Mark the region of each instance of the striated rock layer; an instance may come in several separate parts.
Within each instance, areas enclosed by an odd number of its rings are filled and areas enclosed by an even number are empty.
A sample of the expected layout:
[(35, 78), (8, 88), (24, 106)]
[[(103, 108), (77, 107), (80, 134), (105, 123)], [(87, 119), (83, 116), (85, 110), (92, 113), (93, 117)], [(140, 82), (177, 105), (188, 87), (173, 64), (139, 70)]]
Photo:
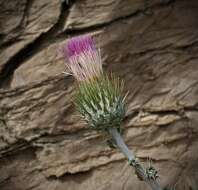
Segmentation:
[(124, 79), (126, 91), (130, 91), (126, 118), (123, 123), (124, 137), (129, 147), (134, 149), (137, 155), (146, 165), (149, 156), (160, 173), (160, 183), (164, 186), (176, 184), (177, 190), (198, 189), (198, 46), (198, 0), (186, 0), (102, 0), (98, 1), (90, 0), (63, 1), (55, 0), (12, 0), (6, 1), (0, 0), (0, 133), (0, 190), (79, 190), (83, 189), (96, 190), (144, 190), (149, 189), (144, 183), (139, 181), (121, 153), (114, 149), (109, 148), (106, 143), (107, 136), (88, 129), (79, 118), (72, 103), (73, 90), (75, 86), (71, 76), (63, 76), (61, 72), (65, 70), (64, 61), (58, 53), (58, 49), (69, 37), (87, 33), (93, 34), (101, 48), (105, 70), (113, 72)]

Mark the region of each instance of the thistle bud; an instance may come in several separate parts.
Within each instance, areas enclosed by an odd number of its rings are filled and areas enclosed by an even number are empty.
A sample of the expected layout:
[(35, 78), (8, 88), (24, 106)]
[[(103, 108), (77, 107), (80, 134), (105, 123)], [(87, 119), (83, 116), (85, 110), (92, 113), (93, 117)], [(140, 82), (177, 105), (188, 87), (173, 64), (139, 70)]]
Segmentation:
[(76, 91), (75, 104), (77, 109), (80, 113), (83, 118), (88, 124), (92, 128), (100, 130), (102, 129), (104, 130), (110, 127), (115, 127), (119, 128), (125, 114), (125, 97), (122, 95), (123, 91), (123, 82), (117, 78), (113, 76), (114, 75), (109, 76), (103, 72), (100, 51), (97, 49), (93, 40), (90, 36), (81, 36), (70, 39), (67, 44), (63, 46), (63, 54), (65, 58), (70, 62), (65, 63), (77, 81), (77, 87)]

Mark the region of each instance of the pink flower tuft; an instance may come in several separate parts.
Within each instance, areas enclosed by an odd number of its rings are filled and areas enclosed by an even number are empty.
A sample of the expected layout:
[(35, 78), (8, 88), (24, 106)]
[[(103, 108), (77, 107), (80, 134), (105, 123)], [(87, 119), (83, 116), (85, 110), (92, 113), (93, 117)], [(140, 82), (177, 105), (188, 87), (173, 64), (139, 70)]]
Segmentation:
[(83, 52), (91, 50), (93, 51), (96, 50), (94, 42), (92, 38), (90, 37), (92, 36), (78, 36), (80, 37), (73, 38), (68, 42), (67, 47), (67, 52), (68, 56), (71, 56), (69, 57), (76, 55), (78, 55)]
[(72, 38), (62, 47), (62, 53), (66, 60), (66, 65), (70, 71), (73, 76), (78, 80), (81, 81), (85, 80), (89, 80), (100, 75), (102, 71), (102, 64), (101, 59), (100, 52), (95, 46), (94, 40), (93, 40), (91, 36), (87, 35), (83, 35), (85, 36), (80, 36)]

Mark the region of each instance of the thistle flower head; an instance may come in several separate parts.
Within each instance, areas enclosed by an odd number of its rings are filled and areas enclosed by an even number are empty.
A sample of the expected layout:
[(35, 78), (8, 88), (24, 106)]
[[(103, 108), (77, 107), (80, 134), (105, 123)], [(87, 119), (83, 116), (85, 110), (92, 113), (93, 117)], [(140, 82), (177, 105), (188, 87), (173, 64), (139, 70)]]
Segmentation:
[(82, 81), (89, 80), (98, 76), (102, 73), (102, 64), (101, 60), (100, 51), (95, 47), (94, 40), (90, 37), (92, 36), (85, 35), (83, 36), (75, 37), (70, 39), (67, 44), (64, 45), (62, 49), (63, 55), (67, 61), (66, 60), (66, 65), (68, 69), (69, 69), (71, 73), (78, 81)]
[(83, 118), (89, 125), (91, 127), (95, 129), (106, 129), (109, 127), (120, 127), (121, 122), (123, 119), (125, 112), (125, 105), (124, 101), (125, 99), (122, 94), (123, 88), (123, 83), (117, 78), (112, 75), (110, 77), (103, 72), (100, 51), (97, 49), (93, 40), (90, 36), (86, 35), (78, 37), (71, 38), (66, 45), (64, 45), (62, 50), (64, 57), (69, 61), (66, 64), (71, 73), (76, 79), (78, 83), (76, 91), (75, 104), (78, 110), (81, 114)]

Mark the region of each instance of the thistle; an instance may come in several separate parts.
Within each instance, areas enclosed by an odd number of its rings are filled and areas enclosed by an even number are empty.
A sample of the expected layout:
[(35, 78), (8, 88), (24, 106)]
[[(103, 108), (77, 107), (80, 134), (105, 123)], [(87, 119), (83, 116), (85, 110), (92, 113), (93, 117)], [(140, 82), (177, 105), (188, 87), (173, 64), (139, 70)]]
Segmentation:
[(95, 46), (93, 39), (89, 36), (79, 36), (71, 39), (63, 48), (63, 55), (67, 60), (66, 65), (69, 70), (73, 75), (77, 81), (77, 87), (76, 91), (75, 104), (77, 109), (83, 118), (88, 124), (91, 127), (98, 130), (105, 130), (110, 127), (115, 127), (119, 128), (124, 117), (125, 111), (125, 102), (124, 104), (125, 97), (122, 95), (123, 91), (123, 82), (121, 81), (113, 75), (109, 76), (103, 72), (102, 67), (102, 63), (101, 59), (100, 52)]
[(111, 136), (113, 140), (116, 145), (120, 150), (127, 158), (130, 166), (134, 168), (139, 179), (144, 181), (154, 190), (162, 190), (157, 181), (156, 180), (158, 176), (156, 171), (153, 166), (146, 169), (143, 168), (139, 161), (135, 156), (133, 152), (129, 150), (127, 146), (124, 142), (119, 132), (120, 126), (125, 114), (125, 97), (127, 97), (123, 95), (123, 82), (119, 80), (120, 79), (112, 75), (108, 76), (102, 69), (102, 62), (101, 58), (100, 51), (95, 45), (93, 40), (90, 36), (86, 35), (85, 36), (75, 37), (70, 39), (67, 44), (63, 45), (62, 51), (63, 55), (66, 60), (66, 65), (71, 74), (73, 75), (77, 82), (77, 86), (75, 100), (75, 104), (77, 109), (81, 115), (83, 119), (87, 122), (90, 127), (97, 130), (103, 130), (108, 132)]

